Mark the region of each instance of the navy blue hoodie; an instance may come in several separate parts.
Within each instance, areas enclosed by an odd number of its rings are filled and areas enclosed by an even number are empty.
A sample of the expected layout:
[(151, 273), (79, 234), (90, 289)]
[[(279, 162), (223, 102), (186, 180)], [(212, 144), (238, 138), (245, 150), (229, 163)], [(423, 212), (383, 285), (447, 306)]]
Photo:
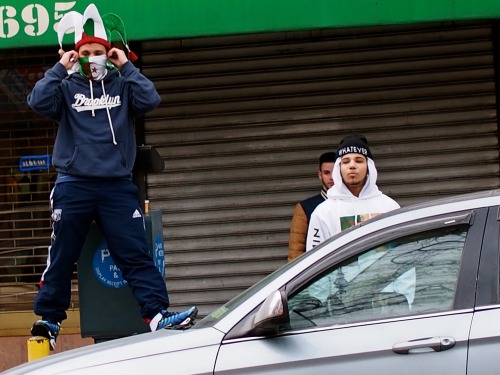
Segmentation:
[(53, 164), (60, 176), (68, 176), (98, 178), (115, 178), (130, 177), (136, 156), (136, 143), (133, 122), (133, 117), (143, 114), (154, 109), (160, 102), (160, 98), (152, 82), (142, 75), (129, 60), (121, 68), (121, 76), (118, 71), (110, 70), (102, 81), (92, 81), (77, 73), (68, 74), (64, 66), (58, 62), (54, 67), (46, 71), (44, 78), (37, 82), (33, 90), (28, 96), (28, 105), (34, 110), (59, 124), (53, 152)]

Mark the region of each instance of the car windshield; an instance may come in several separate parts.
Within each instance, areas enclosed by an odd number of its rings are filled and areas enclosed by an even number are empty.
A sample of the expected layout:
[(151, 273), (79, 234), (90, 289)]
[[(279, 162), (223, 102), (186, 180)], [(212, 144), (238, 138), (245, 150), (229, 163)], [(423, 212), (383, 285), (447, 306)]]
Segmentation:
[(281, 267), (258, 282), (226, 303), (213, 311), (193, 326), (192, 329), (201, 328), (212, 326), (242, 303), (247, 300), (248, 297), (256, 293), (261, 289), (292, 267), (295, 262), (290, 262)]

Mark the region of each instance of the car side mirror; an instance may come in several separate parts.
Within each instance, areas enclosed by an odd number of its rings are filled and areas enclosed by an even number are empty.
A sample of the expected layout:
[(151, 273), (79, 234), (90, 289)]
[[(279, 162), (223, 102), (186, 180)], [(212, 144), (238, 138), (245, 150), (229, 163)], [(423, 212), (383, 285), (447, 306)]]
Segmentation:
[(254, 335), (265, 336), (269, 336), (277, 334), (279, 331), (280, 326), (289, 323), (289, 318), (288, 303), (286, 293), (280, 290), (276, 290), (267, 297), (256, 313), (253, 322), (251, 331)]

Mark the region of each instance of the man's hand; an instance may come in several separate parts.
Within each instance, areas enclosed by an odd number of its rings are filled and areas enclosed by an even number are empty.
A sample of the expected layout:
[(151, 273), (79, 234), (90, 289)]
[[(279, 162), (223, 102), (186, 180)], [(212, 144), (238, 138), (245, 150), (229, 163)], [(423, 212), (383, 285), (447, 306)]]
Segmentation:
[(63, 50), (59, 50), (60, 60), (59, 62), (64, 66), (66, 70), (70, 70), (75, 64), (78, 60), (79, 56), (77, 52), (73, 50), (65, 52)]
[(124, 51), (120, 49), (116, 48), (111, 48), (107, 55), (108, 56), (108, 60), (111, 62), (119, 69), (125, 64), (128, 60)]

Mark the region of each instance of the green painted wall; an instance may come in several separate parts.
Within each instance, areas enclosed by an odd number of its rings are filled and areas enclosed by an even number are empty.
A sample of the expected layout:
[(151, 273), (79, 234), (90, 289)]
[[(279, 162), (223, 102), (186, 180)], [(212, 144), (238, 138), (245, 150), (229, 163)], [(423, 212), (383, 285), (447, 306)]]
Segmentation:
[[(431, 21), (500, 18), (500, 0), (121, 0), (117, 2), (109, 0), (93, 0), (102, 14), (112, 12), (118, 14), (125, 22), (129, 40), (196, 37), (200, 36), (296, 30), (316, 28), (334, 28), (338, 27), (412, 23)], [(82, 13), (90, 1), (77, 0), (60, 2), (52, 0), (0, 0), (0, 48), (10, 48), (32, 46), (57, 45), (57, 40), (54, 28), (60, 16), (71, 9)]]

